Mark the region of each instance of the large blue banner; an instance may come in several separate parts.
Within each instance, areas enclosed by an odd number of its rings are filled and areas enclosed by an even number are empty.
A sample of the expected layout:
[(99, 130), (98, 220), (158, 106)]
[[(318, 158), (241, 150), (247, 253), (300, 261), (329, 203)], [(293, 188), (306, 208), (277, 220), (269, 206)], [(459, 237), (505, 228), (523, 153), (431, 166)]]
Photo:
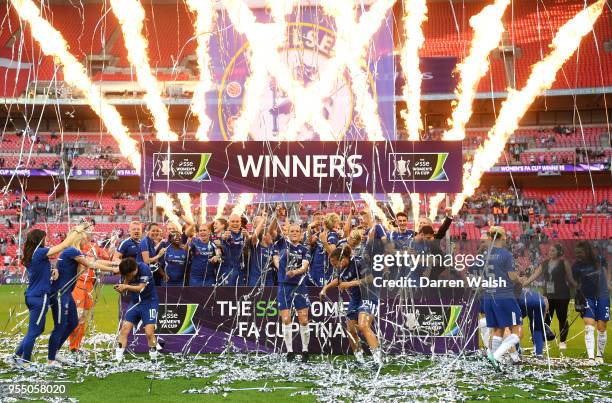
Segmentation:
[[(210, 42), (210, 51), (214, 76), (218, 86), (215, 92), (207, 95), (207, 99), (216, 99), (217, 103), (209, 104), (208, 114), (213, 120), (211, 138), (215, 140), (231, 140), (234, 134), (233, 124), (240, 115), (247, 90), (245, 84), (253, 69), (249, 64), (250, 45), (246, 38), (235, 30), (235, 24), (226, 13), (221, 13), (217, 19), (217, 28)], [(292, 73), (293, 79), (308, 87), (320, 80), (326, 69), (333, 67), (331, 62), (335, 56), (336, 31), (333, 18), (328, 17), (319, 7), (299, 7), (290, 17), (280, 56)], [(363, 72), (368, 75), (369, 92), (377, 104), (384, 138), (395, 139), (394, 76), (392, 18), (387, 16), (377, 33), (372, 36), (362, 64)], [(345, 71), (341, 79), (337, 79), (330, 94), (325, 96), (320, 106), (322, 115), (328, 122), (336, 138), (367, 139), (363, 121), (355, 109), (355, 94), (349, 74)], [(253, 140), (270, 140), (278, 138), (286, 129), (295, 112), (291, 99), (268, 73), (266, 86), (258, 99), (258, 108), (255, 118), (251, 120), (249, 138)], [(297, 140), (320, 140), (319, 133), (307, 122), (299, 131)], [(269, 10), (253, 9), (258, 22), (271, 23)]]

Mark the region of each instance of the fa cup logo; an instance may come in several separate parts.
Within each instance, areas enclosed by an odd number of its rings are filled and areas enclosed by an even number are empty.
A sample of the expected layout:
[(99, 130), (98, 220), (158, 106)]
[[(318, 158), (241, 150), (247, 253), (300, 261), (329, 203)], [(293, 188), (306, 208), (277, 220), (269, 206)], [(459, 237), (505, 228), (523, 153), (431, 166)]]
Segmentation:
[(393, 175), (397, 177), (408, 177), (412, 174), (411, 173), (409, 168), (410, 160), (404, 160), (403, 157), (400, 157), (400, 160), (396, 160)]

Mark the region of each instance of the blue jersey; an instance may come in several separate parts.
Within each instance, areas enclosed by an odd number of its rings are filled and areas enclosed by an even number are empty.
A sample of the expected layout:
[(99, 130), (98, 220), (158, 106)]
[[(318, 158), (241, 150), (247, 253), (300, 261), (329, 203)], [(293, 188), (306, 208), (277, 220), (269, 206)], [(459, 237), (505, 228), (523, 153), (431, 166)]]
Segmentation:
[[(62, 294), (72, 292), (76, 283), (77, 269), (79, 264), (75, 259), (76, 257), (83, 256), (80, 250), (74, 247), (67, 247), (59, 256), (57, 262), (57, 269), (59, 272), (59, 278), (53, 282), (51, 288), (51, 292), (55, 293), (61, 290)], [(73, 283), (69, 286), (66, 286), (71, 282)]]
[(272, 259), (274, 252), (272, 244), (266, 247), (262, 246), (261, 242), (258, 242), (256, 246), (251, 245), (250, 251), (248, 279), (247, 286), (265, 285), (270, 286), (274, 284), (274, 280), (272, 275), (271, 268)]
[(216, 264), (208, 261), (213, 257), (216, 256), (216, 247), (212, 241), (205, 242), (198, 238), (193, 238), (191, 245), (190, 253), (191, 257), (191, 277), (196, 278), (215, 278), (215, 272)]
[[(347, 282), (359, 279), (361, 279), (364, 274), (364, 264), (363, 260), (359, 257), (351, 257), (348, 266), (341, 271), (339, 275), (340, 282)], [(350, 296), (350, 302), (354, 304), (356, 303), (360, 303), (362, 299), (360, 286), (356, 286), (347, 289)]]
[(472, 276), (477, 277), (484, 277), (485, 275), (485, 270), (487, 258), (487, 251), (486, 251), (482, 253), (482, 261), (475, 260), (468, 268), (468, 271)]
[(223, 253), (223, 260), (221, 265), (221, 269), (223, 273), (232, 272), (237, 272), (242, 270), (243, 258), (243, 251), (245, 240), (241, 232), (236, 233), (230, 230), (230, 237), (226, 240), (222, 240), (221, 242)]
[[(351, 248), (351, 252), (352, 256), (362, 256), (364, 244), (365, 243), (361, 242), (359, 244)], [(349, 246), (348, 241), (345, 237), (344, 239), (339, 240), (337, 244), (336, 243), (337, 248), (341, 248), (345, 246)]]
[(370, 230), (374, 229), (375, 232), (374, 239), (381, 239), (386, 236), (386, 232), (382, 226), (381, 224), (375, 224), (372, 228), (368, 228), (365, 232), (365, 238), (368, 239), (368, 235), (370, 231)]
[(308, 248), (302, 244), (294, 244), (283, 238), (276, 243), (274, 254), (279, 256), (278, 279), (278, 283), (293, 284), (299, 284), (303, 283), (303, 279), (306, 274), (299, 275), (289, 278), (285, 275), (288, 271), (302, 268), (304, 262), (309, 262), (311, 258)]
[(145, 263), (139, 262), (138, 265), (138, 271), (136, 275), (129, 283), (129, 285), (135, 285), (146, 284), (145, 288), (139, 293), (134, 292), (130, 292), (132, 298), (132, 302), (135, 304), (141, 302), (154, 302), (158, 301), (158, 299), (153, 279), (153, 275), (150, 269)]
[(38, 247), (34, 252), (30, 263), (27, 267), (27, 270), (29, 282), (26, 292), (26, 296), (33, 297), (40, 297), (51, 292), (51, 265), (47, 255), (49, 250), (47, 247)]
[(187, 259), (187, 252), (182, 248), (177, 248), (172, 245), (168, 246), (164, 255), (165, 267), (165, 271), (169, 278), (168, 283), (170, 285), (183, 285), (185, 275), (185, 271)]
[[(312, 253), (309, 271), (312, 278), (318, 281), (323, 278), (327, 278), (331, 275), (329, 265), (328, 255), (321, 241), (317, 239), (314, 248), (312, 249)], [(329, 244), (336, 245), (339, 240), (338, 234), (334, 231), (329, 231), (327, 238)], [(321, 232), (316, 235), (320, 236)]]
[(131, 238), (127, 238), (121, 242), (116, 252), (122, 253), (122, 258), (126, 258), (131, 257), (135, 259), (139, 262), (142, 262), (142, 257), (140, 253), (140, 245), (138, 241)]
[(396, 250), (401, 251), (407, 249), (411, 247), (414, 235), (414, 231), (410, 230), (406, 230), (405, 232), (391, 231), (387, 236), (388, 239), (393, 242)]
[(485, 275), (488, 280), (498, 282), (498, 287), (489, 287), (485, 290), (487, 294), (500, 298), (514, 298), (514, 284), (510, 279), (508, 274), (515, 271), (514, 263), (514, 259), (511, 253), (505, 249), (497, 247), (492, 247), (489, 251), (488, 258), (486, 261)]
[(601, 265), (598, 269), (595, 265), (587, 263), (577, 262), (572, 267), (572, 274), (574, 278), (580, 285), (581, 290), (585, 298), (596, 299), (605, 298), (610, 299), (610, 293), (607, 285), (607, 281), (605, 269), (605, 266)]
[(137, 256), (137, 261), (140, 262), (144, 262), (143, 258), (142, 257), (142, 252), (147, 251), (149, 255), (149, 259), (155, 257), (157, 253), (156, 254), (155, 242), (150, 237), (146, 236), (140, 241), (139, 246), (139, 252)]

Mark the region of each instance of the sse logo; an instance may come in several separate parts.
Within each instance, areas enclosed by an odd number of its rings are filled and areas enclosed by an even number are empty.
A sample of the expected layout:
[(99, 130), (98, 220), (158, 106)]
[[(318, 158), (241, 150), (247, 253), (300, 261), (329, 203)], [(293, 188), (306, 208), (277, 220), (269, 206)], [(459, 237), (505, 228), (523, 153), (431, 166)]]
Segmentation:
[(272, 300), (268, 301), (261, 300), (256, 302), (255, 309), (255, 313), (256, 317), (274, 317), (278, 316), (277, 301)]
[[(306, 86), (319, 80), (322, 74), (328, 67), (329, 62), (332, 57), (336, 38), (334, 32), (326, 27), (310, 23), (297, 22), (289, 24), (288, 40), (282, 50), (282, 60), (286, 61), (296, 81), (300, 81)], [(248, 44), (246, 44), (232, 57), (225, 70), (218, 92), (218, 107), (217, 112), (221, 132), (225, 140), (230, 140), (233, 134), (233, 124), (240, 114), (243, 107), (242, 103), (244, 92), (243, 88), (249, 71), (247, 57)], [(292, 102), (284, 91), (278, 87), (274, 79), (268, 76), (266, 85), (259, 99), (259, 110), (252, 121), (250, 129), (250, 138), (256, 140), (269, 140), (275, 138), (286, 129), (295, 114)], [(330, 97), (324, 99), (321, 108), (321, 114), (329, 123), (335, 136), (343, 138), (351, 126), (359, 130), (364, 126), (360, 118), (353, 118), (354, 102), (349, 78), (345, 73), (335, 83)], [(319, 140), (319, 135), (309, 124), (305, 124), (298, 133), (299, 140)], [(371, 91), (375, 95), (373, 81), (370, 75)]]

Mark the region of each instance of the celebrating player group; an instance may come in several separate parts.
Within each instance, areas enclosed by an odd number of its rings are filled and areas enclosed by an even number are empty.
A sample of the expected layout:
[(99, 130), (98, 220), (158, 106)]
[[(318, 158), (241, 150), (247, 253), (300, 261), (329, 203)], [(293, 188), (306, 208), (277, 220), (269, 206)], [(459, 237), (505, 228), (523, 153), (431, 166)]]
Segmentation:
[[(128, 237), (113, 245), (111, 240), (104, 249), (92, 242), (93, 228), (87, 221), (75, 227), (59, 245), (46, 247), (46, 232), (36, 229), (29, 232), (23, 250), (23, 262), (27, 269), (29, 283), (25, 297), (30, 316), (28, 332), (14, 354), (13, 363), (21, 369), (31, 369), (33, 345), (44, 329), (46, 312), (49, 308), (53, 311), (54, 328), (49, 341), (48, 366), (62, 366), (56, 355), (68, 339), (73, 354), (80, 355), (88, 321), (95, 307), (95, 288), (103, 273), (119, 274), (121, 279), (113, 288), (120, 294), (129, 294), (131, 301), (124, 314), (116, 342), (115, 357), (117, 362), (123, 361), (130, 333), (141, 326), (148, 341), (150, 359), (156, 360), (162, 348), (155, 334), (159, 304), (156, 287), (237, 287), (276, 287), (278, 309), (287, 361), (308, 362), (310, 339), (308, 287), (318, 287), (323, 300), (334, 287), (348, 297), (346, 332), (357, 363), (365, 364), (363, 347), (367, 346), (377, 367), (382, 367), (384, 342), (375, 328), (381, 290), (373, 286), (377, 277), (399, 278), (405, 275), (438, 279), (461, 275), (448, 267), (423, 264), (413, 268), (387, 266), (382, 270), (371, 270), (375, 255), (398, 252), (443, 254), (442, 242), (453, 220), (448, 214), (435, 230), (432, 221), (422, 216), (413, 230), (405, 212), (396, 213), (387, 228), (367, 208), (357, 213), (353, 210), (343, 218), (335, 213), (315, 212), (309, 222), (297, 222), (264, 213), (248, 219), (237, 214), (197, 223), (182, 216), (184, 222), (152, 223), (130, 222)], [(548, 326), (555, 312), (560, 324), (560, 347), (565, 348), (568, 331), (567, 314), (571, 288), (585, 299), (581, 313), (584, 323), (587, 355), (593, 364), (603, 361), (610, 310), (610, 285), (605, 261), (595, 254), (588, 242), (577, 243), (573, 266), (566, 260), (559, 245), (551, 246), (548, 258), (530, 272), (521, 272), (506, 244), (506, 231), (500, 226), (492, 226), (483, 233), (479, 251), (485, 258), (469, 268), (467, 275), (502, 280), (501, 286), (479, 290), (480, 332), (490, 362), (497, 370), (504, 361), (521, 362), (522, 318), (528, 317), (536, 357), (543, 357), (545, 342), (555, 336)], [(294, 351), (293, 316), (298, 320), (300, 353)], [(544, 294), (538, 293), (531, 283), (543, 278)], [(58, 256), (54, 266), (49, 259)], [(453, 253), (451, 244), (446, 249)]]

